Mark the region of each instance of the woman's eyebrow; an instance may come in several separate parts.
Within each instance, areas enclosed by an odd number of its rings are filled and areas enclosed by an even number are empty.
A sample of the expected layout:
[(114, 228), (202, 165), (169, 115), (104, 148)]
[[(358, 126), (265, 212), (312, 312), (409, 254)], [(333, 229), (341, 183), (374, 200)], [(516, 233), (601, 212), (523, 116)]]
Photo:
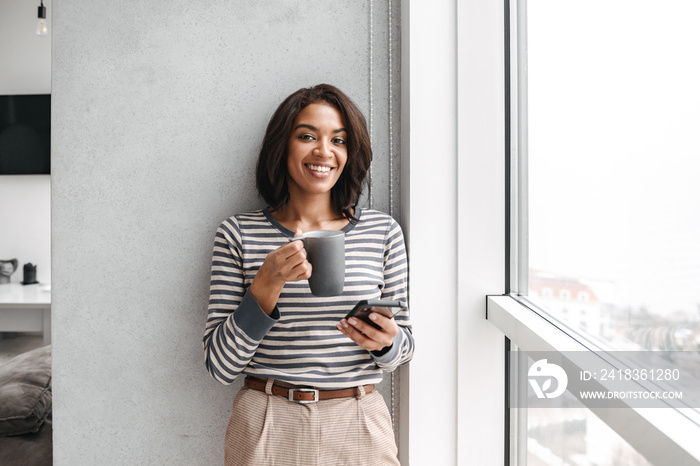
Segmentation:
[[(312, 131), (319, 131), (317, 130), (319, 129), (312, 125), (301, 123), (303, 124), (299, 124), (294, 128), (294, 132), (295, 131), (300, 128), (306, 128)], [(347, 132), (346, 128), (343, 127), (332, 131), (334, 133)]]
[(293, 129), (296, 130), (300, 128), (305, 128), (309, 129), (313, 131), (317, 131), (319, 130), (315, 127), (311, 125), (307, 124), (299, 124)]

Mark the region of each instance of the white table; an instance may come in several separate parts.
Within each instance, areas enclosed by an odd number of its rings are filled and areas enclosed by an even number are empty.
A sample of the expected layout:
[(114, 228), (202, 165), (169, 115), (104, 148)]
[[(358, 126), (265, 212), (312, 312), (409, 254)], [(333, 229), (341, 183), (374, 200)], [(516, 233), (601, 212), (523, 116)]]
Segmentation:
[(0, 332), (43, 332), (44, 345), (51, 344), (51, 295), (50, 288), (43, 284), (23, 285), (19, 283), (11, 283), (7, 284), (0, 284)]

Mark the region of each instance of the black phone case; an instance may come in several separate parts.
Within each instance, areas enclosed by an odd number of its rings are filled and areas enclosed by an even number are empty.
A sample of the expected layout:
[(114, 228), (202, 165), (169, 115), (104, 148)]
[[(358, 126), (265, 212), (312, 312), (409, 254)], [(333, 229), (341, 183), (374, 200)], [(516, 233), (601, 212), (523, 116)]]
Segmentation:
[[(360, 300), (346, 316), (345, 319), (352, 317), (359, 319), (371, 325), (376, 328), (380, 329), (381, 327), (369, 319), (369, 314), (372, 312), (380, 313), (389, 318), (393, 318), (400, 310), (406, 307), (405, 303), (400, 301), (378, 300)], [(375, 311), (371, 311), (372, 307), (388, 308), (389, 314), (386, 313), (379, 310)]]

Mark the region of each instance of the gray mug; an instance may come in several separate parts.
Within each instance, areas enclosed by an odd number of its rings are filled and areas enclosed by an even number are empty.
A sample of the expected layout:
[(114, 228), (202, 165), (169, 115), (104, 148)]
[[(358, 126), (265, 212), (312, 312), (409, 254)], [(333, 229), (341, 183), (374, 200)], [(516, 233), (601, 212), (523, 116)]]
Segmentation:
[(341, 294), (344, 288), (345, 272), (345, 232), (334, 230), (319, 230), (305, 233), (301, 236), (292, 239), (292, 241), (298, 240), (302, 241), (307, 253), (307, 259), (312, 266), (312, 273), (308, 281), (311, 291), (315, 296), (324, 297), (335, 296)]

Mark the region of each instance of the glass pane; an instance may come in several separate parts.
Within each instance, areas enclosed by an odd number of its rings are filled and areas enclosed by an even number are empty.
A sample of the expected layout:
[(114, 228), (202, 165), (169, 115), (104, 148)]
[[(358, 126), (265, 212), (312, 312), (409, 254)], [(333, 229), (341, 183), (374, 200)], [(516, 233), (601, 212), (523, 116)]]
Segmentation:
[[(527, 73), (528, 257), (528, 288), (522, 294), (572, 329), (608, 349), (630, 351), (642, 349), (676, 351), (671, 359), (682, 369), (700, 378), (700, 159), (700, 53), (699, 2), (695, 0), (640, 1), (624, 0), (527, 0), (527, 64), (520, 67)], [(519, 428), (527, 430), (526, 465), (648, 465), (647, 461), (568, 392), (561, 409), (527, 408)]]
[[(648, 461), (588, 409), (579, 404), (579, 407), (569, 407), (560, 410), (545, 408), (528, 408), (527, 413), (527, 466), (553, 466), (566, 465), (589, 466), (653, 466)], [(574, 398), (571, 402), (578, 403)]]
[[(700, 130), (700, 33), (700, 2), (693, 0), (642, 1), (604, 0), (581, 2), (554, 0), (530, 0), (527, 4), (527, 27), (529, 218), (529, 298), (545, 307), (557, 318), (616, 349), (700, 350), (700, 146), (697, 141)], [(700, 358), (690, 362), (700, 374)]]

